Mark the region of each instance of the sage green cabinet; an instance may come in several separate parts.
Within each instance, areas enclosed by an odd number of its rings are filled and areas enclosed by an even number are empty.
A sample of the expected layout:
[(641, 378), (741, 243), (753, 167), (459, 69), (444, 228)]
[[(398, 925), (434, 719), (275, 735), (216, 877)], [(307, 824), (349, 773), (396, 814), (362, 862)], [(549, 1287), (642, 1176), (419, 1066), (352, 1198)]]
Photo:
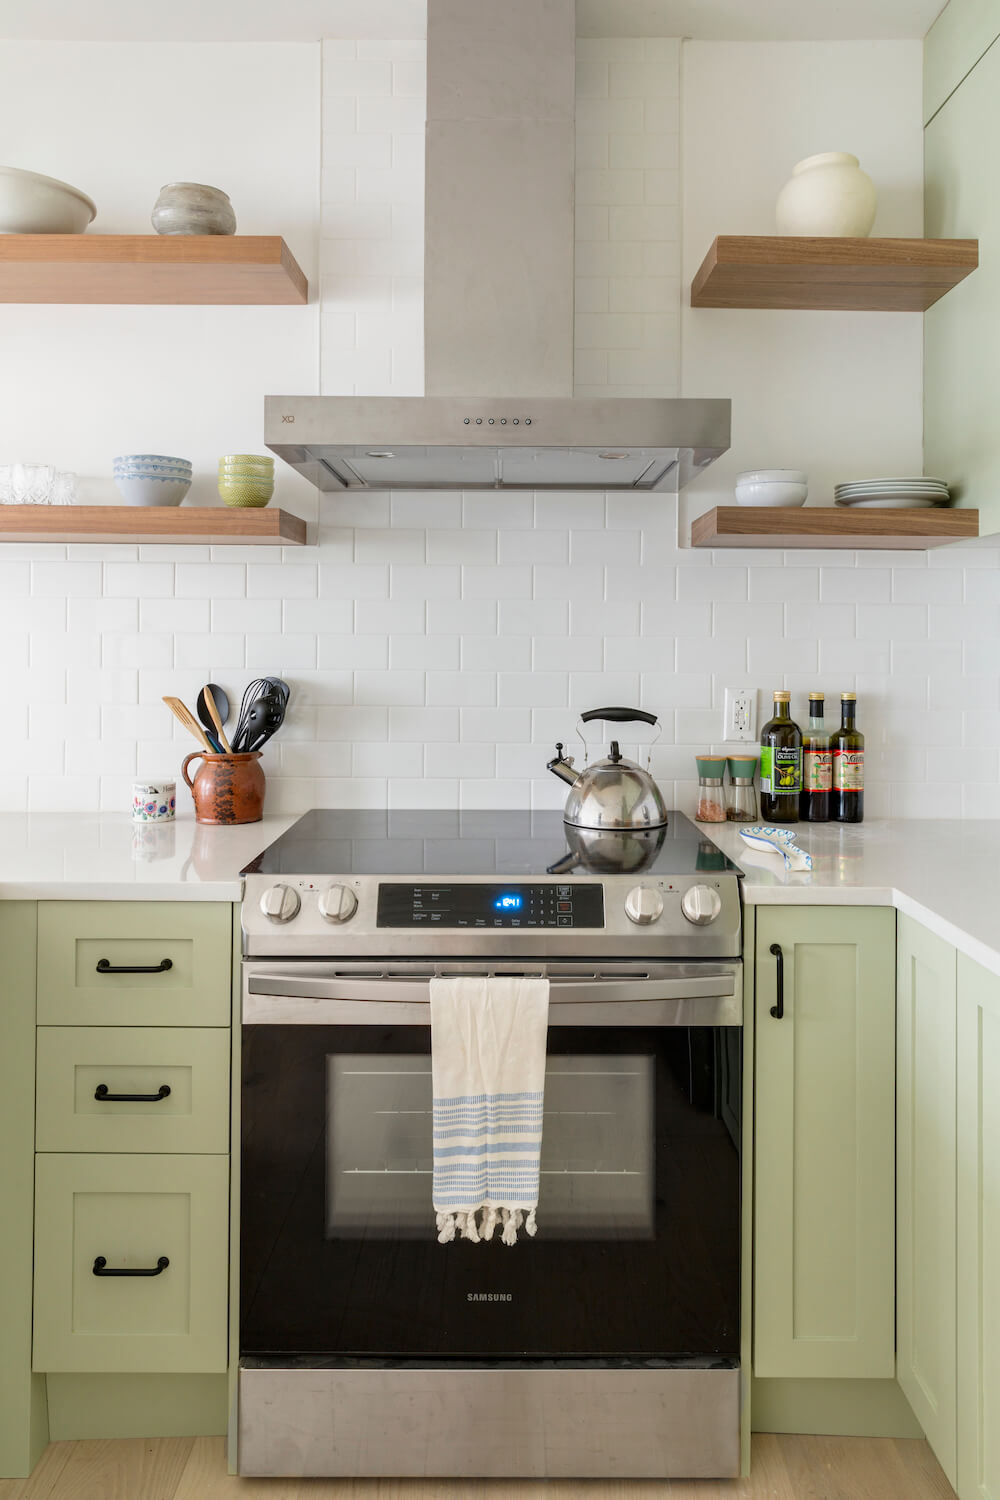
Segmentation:
[[(230, 1036), (223, 1028), (157, 1028), (149, 1027), (39, 1027), (37, 1043), (36, 1150), (41, 1152), (104, 1151), (223, 1154), (229, 1150), (229, 1090)], [(102, 1087), (108, 1094), (133, 1096), (122, 1099), (96, 1098)]]
[(952, 1485), (956, 1480), (956, 959), (955, 948), (913, 920), (901, 914), (897, 933), (897, 1310), (898, 1380)]
[[(891, 1377), (894, 1372), (894, 1220), (893, 1091), (895, 978), (895, 911), (884, 907), (758, 907), (756, 913), (755, 976), (755, 1202), (753, 1367), (756, 1377)], [(771, 1015), (778, 1002), (778, 962), (770, 947), (780, 945), (784, 973), (782, 1018)]]
[[(76, 902), (40, 902), (38, 910), (38, 1021), (40, 1025), (172, 1026), (228, 1026), (230, 1021), (232, 906), (213, 902)], [(141, 966), (152, 971), (143, 973), (100, 972), (105, 960), (114, 969)]]
[[(36, 1156), (33, 1368), (45, 1372), (224, 1372), (227, 1366), (228, 1262), (228, 1157), (47, 1154)], [(152, 1270), (163, 1257), (169, 1264), (156, 1275), (95, 1275), (100, 1257), (106, 1270)]]
[(1000, 979), (963, 955), (957, 955), (957, 1057), (957, 1489), (961, 1500), (996, 1500), (1000, 1494)]

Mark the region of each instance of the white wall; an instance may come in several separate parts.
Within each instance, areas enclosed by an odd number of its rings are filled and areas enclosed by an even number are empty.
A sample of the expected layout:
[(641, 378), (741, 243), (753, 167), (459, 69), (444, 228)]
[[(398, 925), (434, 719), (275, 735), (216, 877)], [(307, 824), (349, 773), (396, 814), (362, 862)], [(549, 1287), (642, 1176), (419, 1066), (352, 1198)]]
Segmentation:
[(579, 396), (674, 396), (680, 393), (680, 41), (659, 37), (644, 39), (578, 39), (576, 53), (575, 393)]
[[(318, 546), (302, 549), (0, 548), (0, 624), (12, 696), (0, 750), (5, 807), (123, 807), (130, 775), (174, 771), (187, 744), (158, 700), (171, 691), (191, 700), (207, 677), (237, 693), (257, 671), (280, 671), (293, 683), (293, 713), (265, 756), (272, 810), (324, 805), (561, 806), (562, 787), (543, 770), (555, 739), (572, 740), (575, 714), (604, 700), (633, 702), (661, 713), (665, 732), (653, 760), (668, 800), (692, 810), (694, 753), (717, 742), (723, 688), (747, 680), (764, 691), (856, 688), (870, 749), (870, 813), (1000, 815), (997, 554), (991, 550), (897, 554), (693, 552), (679, 548), (671, 497), (445, 493), (321, 498)], [(368, 392), (419, 391), (420, 54), (413, 44), (327, 44), (323, 58), (322, 349), (317, 357), (317, 309), (0, 309), (0, 458), (48, 458), (90, 474), (100, 498), (110, 498), (110, 456), (127, 447), (182, 452), (196, 460), (205, 501), (219, 451), (259, 447), (262, 394), (317, 389)], [(24, 44), (0, 48), (0, 121), (11, 159), (68, 178), (93, 194), (106, 215), (94, 227), (140, 230), (161, 181), (204, 177), (230, 189), (243, 230), (282, 231), (310, 273), (318, 240), (319, 47), (51, 48)], [(919, 49), (906, 43), (835, 48), (688, 46), (684, 85), (684, 286), (715, 232), (768, 230), (774, 197), (795, 159), (828, 145), (856, 150), (881, 185), (887, 232), (919, 230)], [(919, 467), (919, 318), (684, 311), (683, 391), (734, 397), (734, 452), (706, 476), (699, 505), (724, 497), (732, 471), (755, 463), (803, 464), (821, 486), (846, 471)], [(178, 150), (177, 112), (162, 105), (172, 66), (194, 75), (193, 122)], [(283, 471), (279, 501), (308, 514), (317, 498)], [(666, 257), (672, 241), (652, 239), (646, 254)], [(978, 781), (962, 786), (966, 747)]]

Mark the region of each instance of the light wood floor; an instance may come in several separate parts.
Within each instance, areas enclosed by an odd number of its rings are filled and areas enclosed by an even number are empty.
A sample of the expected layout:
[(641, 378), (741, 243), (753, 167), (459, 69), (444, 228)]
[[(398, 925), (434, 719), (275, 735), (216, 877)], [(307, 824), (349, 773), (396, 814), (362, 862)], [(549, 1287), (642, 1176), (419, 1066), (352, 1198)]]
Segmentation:
[(670, 1500), (954, 1500), (954, 1493), (925, 1441), (883, 1439), (812, 1437), (760, 1434), (753, 1438), (753, 1476), (741, 1481), (608, 1481), (356, 1480), (241, 1480), (226, 1474), (223, 1438), (79, 1441), (51, 1444), (31, 1479), (0, 1481), (0, 1500), (450, 1500), (476, 1495), (477, 1500), (646, 1500), (669, 1495)]

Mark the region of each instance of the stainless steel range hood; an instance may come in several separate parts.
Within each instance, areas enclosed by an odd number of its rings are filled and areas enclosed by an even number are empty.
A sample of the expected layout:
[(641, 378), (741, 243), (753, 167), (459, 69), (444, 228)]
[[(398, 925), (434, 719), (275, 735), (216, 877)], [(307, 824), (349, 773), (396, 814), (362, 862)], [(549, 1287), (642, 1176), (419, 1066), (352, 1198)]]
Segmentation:
[[(322, 490), (367, 489), (587, 489), (678, 490), (729, 445), (729, 402), (716, 400), (527, 398), (467, 399), (451, 398), (267, 397), (265, 427), (268, 446)], [(296, 443), (282, 436), (294, 429)]]
[(575, 0), (428, 0), (428, 34), (425, 225), (425, 397), (267, 397), (265, 411), (266, 445), (323, 490), (528, 489), (677, 490), (730, 446), (730, 401), (641, 397), (573, 398)]

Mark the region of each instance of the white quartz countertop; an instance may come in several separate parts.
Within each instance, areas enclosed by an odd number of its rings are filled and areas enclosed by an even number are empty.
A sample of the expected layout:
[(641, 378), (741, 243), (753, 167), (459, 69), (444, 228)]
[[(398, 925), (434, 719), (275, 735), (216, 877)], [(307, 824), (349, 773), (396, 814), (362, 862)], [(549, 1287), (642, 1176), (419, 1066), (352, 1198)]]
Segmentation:
[(752, 851), (739, 836), (737, 824), (697, 825), (745, 871), (744, 896), (746, 904), (890, 905), (919, 921), (986, 968), (1000, 975), (1000, 821), (927, 820), (874, 820), (859, 824), (795, 825), (795, 842), (813, 856), (813, 869), (807, 872), (786, 872), (781, 857)]
[(196, 824), (193, 815), (162, 823), (136, 823), (126, 814), (0, 813), (0, 899), (240, 901), (243, 892), (239, 871), (296, 820), (294, 816), (265, 816), (261, 822), (230, 827), (212, 827)]
[[(795, 838), (814, 858), (811, 872), (786, 873), (780, 857), (752, 852), (739, 837), (737, 825), (696, 825), (745, 871), (744, 897), (747, 904), (804, 904), (891, 905), (921, 922), (992, 971), (1000, 975), (1000, 821), (918, 820), (873, 820), (860, 825), (797, 825)], [(127, 900), (148, 899), (238, 901), (242, 893), (239, 871), (296, 820), (295, 815), (272, 815), (255, 824), (215, 828), (198, 825), (190, 815), (165, 824), (136, 824), (122, 814), (0, 813), (0, 899)]]

